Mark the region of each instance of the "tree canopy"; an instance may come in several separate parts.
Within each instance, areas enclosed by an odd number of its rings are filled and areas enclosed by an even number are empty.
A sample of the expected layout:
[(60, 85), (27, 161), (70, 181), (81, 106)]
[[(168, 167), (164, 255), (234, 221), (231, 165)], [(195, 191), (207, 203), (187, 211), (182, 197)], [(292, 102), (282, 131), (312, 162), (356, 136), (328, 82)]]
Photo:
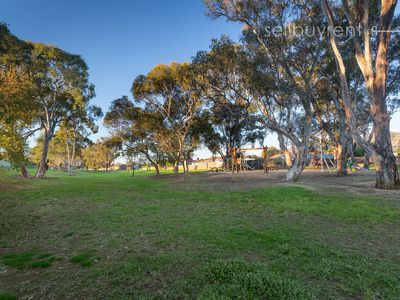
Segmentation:
[(69, 174), (80, 159), (89, 168), (108, 168), (119, 155), (149, 162), (159, 175), (161, 165), (173, 164), (176, 173), (180, 165), (188, 172), (188, 165), (197, 149), (205, 146), (214, 154), (218, 153), (224, 160), (226, 169), (234, 150), (250, 143), (264, 146), (267, 134), (276, 132), (281, 152), (289, 169), (285, 177), (286, 182), (298, 180), (314, 152), (321, 147), (331, 147), (335, 158), (336, 175), (346, 177), (348, 159), (354, 159), (355, 152), (364, 155), (364, 167), (368, 169), (371, 158), (376, 168), (376, 187), (387, 189), (399, 188), (400, 181), (390, 133), (390, 118), (400, 107), (399, 45), (400, 37), (390, 35), (391, 28), (400, 24), (400, 18), (395, 16), (396, 1), (346, 1), (314, 0), (310, 1), (206, 0), (207, 15), (213, 19), (220, 18), (243, 25), (240, 41), (235, 43), (225, 35), (213, 40), (208, 51), (200, 51), (188, 62), (155, 65), (148, 73), (137, 76), (131, 86), (131, 100), (127, 95), (113, 100), (105, 117), (104, 124), (111, 136), (93, 143), (88, 140), (90, 133), (96, 132), (95, 121), (102, 116), (101, 109), (89, 103), (95, 95), (87, 64), (81, 56), (50, 45), (23, 41), (14, 36), (4, 24), (0, 25), (0, 155), (23, 169), (28, 157), (28, 138), (41, 133), (33, 155), (38, 164), (37, 177), (44, 177), (49, 161), (55, 161), (54, 156), (60, 157)]

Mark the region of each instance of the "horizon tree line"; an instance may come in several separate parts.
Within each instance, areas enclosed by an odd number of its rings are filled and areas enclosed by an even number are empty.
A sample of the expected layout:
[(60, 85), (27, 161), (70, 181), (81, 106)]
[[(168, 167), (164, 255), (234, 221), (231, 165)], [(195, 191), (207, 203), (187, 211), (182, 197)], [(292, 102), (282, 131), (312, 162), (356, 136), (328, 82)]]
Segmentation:
[[(268, 133), (275, 132), (289, 169), (285, 177), (286, 181), (297, 181), (307, 163), (311, 150), (315, 148), (316, 136), (320, 133), (335, 152), (337, 176), (347, 176), (347, 159), (354, 156), (355, 147), (360, 147), (365, 157), (364, 167), (368, 168), (371, 159), (376, 168), (376, 187), (383, 189), (400, 189), (399, 175), (391, 141), (390, 126), (391, 115), (399, 109), (400, 67), (400, 36), (390, 34), (391, 28), (400, 24), (400, 19), (394, 15), (397, 1), (384, 0), (378, 1), (359, 0), (354, 2), (319, 0), (304, 1), (240, 0), (206, 0), (207, 13), (212, 19), (221, 18), (244, 25), (239, 43), (225, 36), (212, 40), (209, 51), (199, 51), (189, 63), (158, 64), (148, 74), (137, 76), (132, 83), (131, 98), (124, 96), (113, 101), (104, 119), (104, 125), (111, 131), (107, 141), (81, 146), (82, 153), (102, 148), (101, 143), (113, 152), (110, 156), (138, 157), (152, 164), (159, 175), (159, 165), (172, 164), (176, 173), (180, 164), (188, 172), (188, 162), (195, 150), (204, 145), (214, 154), (219, 154), (227, 163), (230, 149), (237, 148), (249, 143), (263, 143)], [(23, 169), (26, 159), (27, 138), (39, 130), (41, 138), (38, 172), (35, 177), (43, 177), (52, 138), (64, 139), (67, 168), (71, 174), (77, 145), (95, 129), (94, 121), (102, 115), (101, 110), (88, 102), (94, 97), (94, 87), (88, 82), (88, 68), (81, 57), (47, 45), (21, 41), (11, 34), (6, 25), (1, 25), (0, 73), (0, 99), (4, 104), (0, 110), (1, 131), (6, 138), (0, 139), (1, 154)], [(292, 26), (338, 28), (359, 27), (361, 34), (354, 32), (350, 35), (304, 35), (270, 34), (267, 29), (277, 27), (284, 29)], [(372, 34), (370, 28), (377, 28), (377, 35)], [(11, 150), (10, 144), (20, 145)]]

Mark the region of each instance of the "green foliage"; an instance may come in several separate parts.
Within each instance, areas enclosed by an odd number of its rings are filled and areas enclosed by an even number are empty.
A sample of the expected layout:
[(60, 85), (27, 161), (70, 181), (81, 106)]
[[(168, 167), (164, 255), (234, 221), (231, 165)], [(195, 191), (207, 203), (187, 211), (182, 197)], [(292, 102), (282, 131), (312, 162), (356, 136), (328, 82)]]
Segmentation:
[(27, 148), (26, 139), (26, 132), (33, 120), (34, 114), (36, 111), (35, 106), (31, 100), (33, 83), (29, 75), (29, 69), (31, 65), (30, 55), (32, 48), (29, 44), (12, 35), (5, 24), (0, 23), (0, 121), (0, 159), (6, 159), (15, 166), (19, 166), (19, 164), (26, 161)]
[[(57, 127), (63, 123), (65, 127), (72, 128), (76, 131), (82, 132), (87, 127), (94, 132), (98, 129), (93, 122), (102, 115), (100, 108), (90, 105), (89, 101), (94, 97), (94, 87), (89, 81), (88, 67), (85, 62), (79, 55), (71, 54), (56, 47), (39, 43), (33, 43), (21, 41), (10, 33), (6, 25), (0, 24), (0, 138), (0, 158), (5, 158), (15, 165), (26, 162), (27, 151), (27, 140), (35, 131), (42, 130), (44, 140), (42, 149), (46, 149), (54, 134)], [(40, 160), (41, 166), (37, 176), (42, 177), (46, 171), (47, 153), (44, 153), (43, 159)]]
[(212, 44), (209, 52), (199, 51), (193, 61), (195, 84), (199, 94), (206, 100), (209, 111), (209, 118), (211, 122), (211, 130), (204, 130), (205, 138), (204, 144), (208, 147), (211, 152), (221, 154), (225, 156), (229, 155), (227, 147), (231, 148), (258, 141), (262, 143), (266, 134), (264, 126), (260, 126), (258, 122), (256, 105), (248, 91), (249, 86), (243, 73), (243, 68), (247, 60), (244, 48), (240, 45), (233, 42), (224, 35), (218, 40), (212, 40)]
[(314, 299), (306, 288), (292, 280), (284, 273), (280, 274), (274, 271), (269, 270), (268, 265), (249, 263), (243, 260), (218, 260), (208, 264), (203, 268), (198, 271), (198, 283), (201, 288), (198, 297), (200, 299), (291, 299)]
[(123, 151), (127, 157), (133, 157), (137, 160), (142, 158), (146, 162), (154, 166), (166, 164), (167, 155), (158, 144), (158, 140), (165, 133), (163, 125), (162, 119), (159, 113), (155, 112), (146, 111), (134, 104), (126, 95), (122, 97), (114, 100), (111, 105), (109, 110), (106, 115), (104, 121), (105, 126), (112, 130), (112, 138), (120, 143)]
[(357, 144), (354, 150), (354, 154), (356, 157), (360, 157), (364, 156), (364, 150), (358, 145)]
[[(62, 124), (56, 132), (49, 145), (48, 158), (48, 166), (67, 170), (69, 167), (73, 167), (82, 162), (82, 149), (88, 145), (90, 141), (85, 135), (84, 130), (80, 131), (66, 127), (69, 125)], [(41, 135), (36, 141), (36, 145), (32, 148), (30, 158), (32, 162), (39, 164), (41, 158), (44, 139)]]
[(119, 144), (112, 144), (110, 140), (102, 140), (104, 141), (99, 141), (93, 145), (87, 147), (82, 150), (82, 158), (84, 163), (86, 167), (97, 170), (102, 168), (108, 170), (111, 166), (114, 160), (120, 156), (119, 149)]
[[(321, 15), (315, 12), (318, 8), (318, 3), (314, 1), (309, 1), (299, 4), (294, 1), (256, 1), (247, 2), (207, 0), (208, 14), (216, 18), (222, 17), (229, 21), (240, 23), (244, 25), (242, 33), (242, 45), (235, 46), (242, 49), (243, 53), (239, 59), (239, 72), (234, 72), (232, 78), (237, 78), (232, 85), (232, 79), (228, 80), (228, 84), (238, 96), (253, 105), (257, 116), (256, 120), (261, 123), (261, 129), (268, 129), (282, 134), (298, 147), (303, 143), (308, 149), (312, 128), (312, 103), (316, 102), (315, 95), (317, 95), (316, 87), (321, 69), (314, 67), (321, 61), (324, 51), (324, 41), (318, 39), (318, 35), (286, 35), (286, 29), (296, 26), (303, 28), (313, 27), (321, 21)], [(279, 24), (283, 34), (268, 34), (268, 28), (273, 28)], [(308, 15), (304, 11), (313, 12)]]
[(57, 259), (53, 254), (35, 251), (30, 252), (16, 253), (11, 253), (7, 254), (2, 257), (4, 265), (5, 265), (19, 269), (28, 268), (45, 268), (51, 266), (52, 262), (53, 262)]
[(148, 137), (157, 143), (158, 151), (164, 152), (168, 157), (170, 161), (175, 162), (188, 159), (195, 149), (200, 146), (200, 137), (198, 131), (193, 129), (198, 119), (201, 118), (203, 101), (193, 86), (192, 65), (187, 63), (172, 63), (168, 65), (161, 64), (156, 66), (146, 75), (140, 75), (134, 80), (131, 91), (136, 103), (144, 103), (144, 110), (153, 114), (157, 126), (153, 126), (155, 132)]
[[(97, 107), (90, 105), (90, 101), (94, 96), (94, 86), (89, 81), (89, 77), (88, 68), (85, 61), (78, 55), (69, 53), (58, 48), (40, 43), (32, 43), (34, 49), (32, 53), (34, 64), (34, 71), (38, 97), (35, 98), (37, 107), (42, 108), (36, 116), (36, 120), (43, 132), (43, 149), (46, 150), (54, 135), (57, 126), (63, 123), (68, 128), (73, 128), (74, 132), (78, 131), (78, 127), (87, 127), (93, 131), (97, 130), (94, 121), (102, 115), (101, 109)], [(43, 177), (46, 170), (45, 164), (47, 163), (47, 151), (44, 151), (40, 161), (37, 177)]]
[(7, 160), (15, 167), (19, 166), (20, 163), (27, 161), (26, 156), (27, 158), (28, 147), (20, 128), (16, 122), (9, 123), (0, 121), (0, 160)]

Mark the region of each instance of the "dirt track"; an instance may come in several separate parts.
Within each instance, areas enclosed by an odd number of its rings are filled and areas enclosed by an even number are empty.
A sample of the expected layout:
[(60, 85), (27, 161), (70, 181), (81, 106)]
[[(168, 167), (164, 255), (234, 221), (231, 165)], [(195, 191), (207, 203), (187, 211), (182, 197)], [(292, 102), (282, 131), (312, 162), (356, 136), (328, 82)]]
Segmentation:
[(388, 199), (400, 200), (400, 191), (389, 191), (379, 190), (374, 188), (375, 180), (375, 175), (373, 171), (363, 171), (349, 174), (347, 177), (338, 177), (328, 172), (323, 172), (312, 170), (305, 170), (302, 175), (299, 181), (295, 183), (285, 183), (283, 180), (287, 171), (283, 170), (272, 171), (265, 175), (262, 171), (248, 171), (237, 174), (227, 173), (223, 172), (219, 173), (192, 173), (188, 176), (181, 176), (177, 177), (171, 176), (161, 176), (161, 178), (167, 178), (181, 185), (182, 188), (215, 191), (235, 191), (246, 190), (274, 185), (290, 185), (303, 186), (319, 192), (349, 192), (358, 195), (366, 195), (380, 197), (384, 197)]

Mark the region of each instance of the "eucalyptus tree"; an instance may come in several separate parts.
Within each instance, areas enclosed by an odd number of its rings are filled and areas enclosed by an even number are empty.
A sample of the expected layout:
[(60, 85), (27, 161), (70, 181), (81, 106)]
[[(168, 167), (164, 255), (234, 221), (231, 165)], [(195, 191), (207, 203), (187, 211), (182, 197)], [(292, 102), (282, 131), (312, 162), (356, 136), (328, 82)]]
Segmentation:
[[(60, 168), (66, 171), (70, 176), (73, 175), (73, 170), (82, 163), (82, 150), (91, 144), (91, 142), (87, 135), (87, 132), (77, 130), (73, 128), (67, 127), (63, 124), (61, 124), (55, 133), (49, 145), (49, 149), (47, 159), (47, 163), (49, 167), (53, 167)], [(30, 157), (32, 162), (39, 164), (42, 155), (43, 143), (44, 141), (43, 136), (39, 136), (36, 140), (36, 145), (32, 148)]]
[[(356, 141), (372, 159), (376, 167), (376, 187), (383, 189), (394, 189), (400, 187), (400, 180), (395, 157), (393, 153), (390, 134), (390, 114), (388, 110), (388, 94), (390, 87), (388, 83), (388, 72), (391, 68), (388, 62), (388, 54), (390, 47), (391, 31), (397, 0), (384, 0), (371, 2), (367, 0), (350, 3), (346, 0), (342, 0), (340, 5), (333, 5), (327, 0), (320, 1), (330, 28), (329, 40), (336, 62), (338, 75), (340, 79), (342, 97), (346, 114), (346, 119), (351, 130), (352, 135)], [(363, 138), (362, 131), (357, 127), (352, 97), (347, 76), (348, 73), (338, 38), (334, 31), (336, 23), (336, 17), (343, 9), (347, 20), (352, 29), (361, 28), (353, 31), (352, 38), (355, 51), (354, 57), (363, 76), (365, 88), (368, 97), (373, 126), (374, 138), (374, 144)], [(371, 28), (375, 28), (377, 34), (375, 42), (371, 33)]]
[[(314, 103), (314, 111), (315, 117), (320, 127), (316, 130), (324, 131), (330, 140), (330, 146), (333, 147), (336, 159), (336, 172), (337, 176), (347, 176), (347, 156), (349, 149), (348, 144), (351, 137), (349, 134), (349, 129), (346, 123), (346, 121), (344, 109), (340, 94), (340, 87), (339, 80), (335, 72), (335, 63), (329, 52), (327, 50), (323, 56), (319, 65), (318, 73), (318, 77), (316, 77), (315, 92), (316, 103)], [(352, 81), (357, 82), (357, 74), (351, 74)], [(324, 46), (329, 46), (325, 44)]]
[(173, 63), (170, 65), (158, 65), (146, 75), (141, 75), (136, 78), (132, 87), (132, 93), (136, 102), (144, 104), (144, 112), (156, 113), (161, 117), (163, 126), (156, 132), (156, 140), (161, 147), (173, 161), (175, 165), (175, 173), (178, 169), (179, 161), (183, 162), (185, 173), (188, 171), (186, 164), (188, 156), (194, 146), (188, 138), (202, 107), (202, 102), (196, 91), (192, 86), (192, 76), (191, 65), (187, 63)]
[(82, 149), (82, 158), (86, 167), (97, 170), (98, 169), (104, 169), (107, 171), (109, 170), (113, 163), (120, 155), (120, 146), (111, 139), (103, 139), (98, 141), (94, 144)]
[(31, 100), (33, 87), (34, 85), (29, 75), (29, 70), (32, 62), (31, 57), (32, 46), (13, 35), (5, 24), (0, 23), (0, 158), (8, 160), (15, 167), (20, 167), (23, 176), (28, 178), (28, 173), (25, 164), (27, 161), (27, 140), (34, 132), (31, 127), (36, 111), (36, 107)]
[[(288, 166), (292, 165), (285, 177), (287, 181), (297, 180), (306, 164), (311, 138), (311, 133), (313, 126), (313, 118), (310, 118), (307, 123), (306, 115), (301, 107), (301, 101), (296, 93), (289, 86), (279, 68), (277, 68), (267, 60), (262, 64), (260, 58), (253, 58), (254, 67), (248, 71), (253, 73), (249, 77), (249, 89), (262, 115), (261, 121), (268, 129), (277, 133), (279, 138), (280, 146), (284, 151)], [(287, 140), (289, 140), (294, 147), (294, 154), (295, 160), (292, 164), (292, 157), (287, 148)], [(259, 66), (256, 71), (255, 66)]]
[(97, 107), (93, 106), (90, 110), (90, 115), (82, 114), (83, 119), (76, 116), (61, 123), (58, 130), (58, 135), (62, 145), (65, 149), (66, 157), (66, 168), (69, 176), (73, 175), (73, 170), (77, 165), (79, 161), (77, 158), (81, 158), (81, 151), (84, 147), (90, 143), (89, 135), (92, 133), (97, 133), (98, 129), (98, 126), (94, 124), (94, 116), (96, 119), (102, 115), (101, 110)]
[(165, 163), (167, 156), (156, 139), (159, 138), (163, 125), (161, 115), (156, 112), (147, 112), (135, 105), (133, 101), (129, 100), (127, 96), (122, 97), (114, 100), (105, 116), (104, 125), (111, 130), (111, 135), (112, 139), (120, 143), (123, 154), (127, 157), (143, 156), (155, 169), (157, 175), (160, 175), (160, 164)]
[(241, 65), (245, 58), (245, 54), (242, 46), (234, 43), (226, 36), (222, 36), (220, 40), (213, 40), (209, 51), (198, 52), (193, 61), (195, 73), (195, 83), (199, 93), (210, 113), (210, 119), (213, 125), (214, 131), (214, 139), (211, 138), (211, 143), (205, 142), (213, 152), (217, 152), (223, 157), (225, 169), (227, 166), (227, 161), (230, 156), (231, 149), (240, 147), (246, 143), (264, 139), (266, 133), (260, 126), (257, 116), (257, 110), (250, 96), (248, 95), (247, 82), (242, 76), (241, 71)]
[(46, 164), (49, 146), (57, 128), (61, 123), (70, 124), (85, 124), (91, 129), (95, 129), (94, 120), (101, 116), (101, 110), (95, 106), (91, 106), (89, 102), (94, 96), (94, 87), (89, 81), (89, 77), (88, 68), (84, 60), (78, 55), (72, 54), (55, 47), (39, 43), (32, 43), (34, 48), (32, 52), (33, 68), (32, 66), (31, 75), (35, 83), (35, 91), (32, 99), (35, 105), (38, 109), (38, 113), (35, 116), (35, 121), (42, 133), (43, 137), (43, 147), (36, 177), (44, 177), (46, 170)]
[[(351, 98), (351, 105), (354, 109), (355, 125), (360, 131), (364, 140), (371, 144), (374, 144), (374, 130), (368, 94), (363, 84), (364, 79), (362, 73), (358, 67), (357, 62), (354, 56), (354, 45), (352, 40), (345, 35), (339, 39), (342, 57), (347, 68), (347, 77)], [(400, 85), (398, 68), (400, 63), (400, 54), (398, 50), (400, 46), (400, 37), (395, 34), (388, 51), (388, 63), (390, 67), (388, 74), (387, 105), (389, 116), (399, 110), (399, 93)], [(327, 69), (324, 77), (331, 81), (331, 85), (327, 85), (326, 88), (330, 95), (335, 95), (335, 99), (339, 99), (340, 105), (340, 111), (336, 110), (336, 122), (346, 122), (346, 117), (344, 107), (344, 103), (341, 96), (340, 79), (336, 71), (335, 57), (329, 52), (325, 55), (329, 62), (325, 64)], [(346, 140), (347, 154), (353, 158), (355, 145), (354, 140), (350, 132), (346, 133)], [(348, 27), (348, 22), (344, 14), (338, 14), (338, 28), (345, 32)], [(369, 154), (364, 150), (364, 168), (369, 169)], [(377, 38), (372, 36), (371, 41), (374, 46), (377, 42)], [(398, 16), (394, 21), (395, 26), (399, 25), (400, 19)], [(346, 125), (346, 132), (350, 127)], [(330, 110), (324, 109), (325, 112)]]
[[(286, 181), (296, 181), (306, 165), (310, 140), (312, 134), (313, 112), (313, 106), (316, 102), (315, 95), (315, 80), (318, 64), (324, 49), (319, 44), (319, 35), (305, 34), (297, 34), (296, 28), (312, 27), (319, 22), (320, 15), (314, 1), (305, 2), (283, 1), (265, 1), (257, 0), (253, 1), (229, 0), (205, 0), (209, 10), (209, 15), (215, 18), (224, 17), (230, 21), (244, 24), (243, 36), (242, 40), (254, 57), (260, 57), (266, 70), (262, 70), (255, 64), (252, 69), (258, 76), (256, 86), (258, 91), (263, 91), (256, 99), (265, 118), (266, 126), (288, 138), (297, 148), (294, 164), (286, 175)], [(276, 119), (288, 119), (289, 114), (291, 119), (285, 122), (301, 122), (295, 127), (282, 127)], [(277, 80), (281, 80), (275, 86), (273, 92), (269, 86)], [(265, 87), (261, 87), (263, 76), (266, 80)], [(290, 98), (285, 97), (289, 92)], [(267, 74), (272, 71), (273, 75)], [(270, 114), (273, 110), (275, 115)]]
[(97, 129), (93, 126), (91, 132), (84, 125), (74, 122), (70, 123), (61, 123), (61, 124), (55, 134), (54, 139), (50, 144), (50, 149), (49, 154), (53, 153), (53, 148), (58, 148), (58, 155), (59, 159), (63, 161), (65, 170), (67, 171), (69, 176), (73, 176), (73, 171), (78, 165), (81, 160), (82, 162), (82, 155), (81, 153), (84, 148), (91, 143), (89, 136), (90, 132), (97, 133)]
[(42, 152), (36, 177), (43, 177), (46, 171), (46, 164), (49, 145), (58, 125), (62, 123), (67, 126), (77, 128), (83, 125), (91, 129), (95, 129), (94, 120), (101, 115), (101, 110), (89, 105), (89, 101), (94, 95), (94, 88), (88, 81), (88, 69), (86, 64), (80, 56), (70, 54), (57, 48), (39, 43), (31, 43), (22, 41), (11, 34), (6, 25), (0, 24), (0, 120), (2, 135), (1, 142), (4, 146), (0, 146), (7, 155), (7, 159), (16, 164), (20, 164), (24, 176), (28, 175), (24, 164), (26, 157), (27, 139), (35, 133), (40, 130), (43, 136)]
[[(90, 133), (97, 133), (97, 126), (94, 124), (93, 119), (83, 115), (83, 119), (79, 118), (77, 114), (74, 118), (70, 118), (61, 122), (54, 134), (54, 135), (49, 144), (47, 159), (49, 165), (62, 168), (67, 172), (69, 176), (72, 176), (74, 170), (82, 160), (81, 150), (92, 143), (89, 137)], [(44, 143), (44, 136), (42, 135), (37, 139), (37, 143), (33, 151), (34, 161), (39, 165), (42, 158), (43, 147)], [(92, 107), (92, 111), (93, 115), (98, 116), (102, 115), (101, 111), (96, 107)]]
[[(369, 144), (374, 145), (375, 143), (375, 133), (372, 114), (371, 115), (370, 103), (367, 91), (363, 84), (364, 79), (361, 71), (357, 66), (357, 62), (354, 56), (354, 47), (351, 47), (351, 55), (354, 62), (351, 69), (346, 61), (348, 75), (355, 70), (359, 73), (358, 83), (358, 87), (356, 90), (351, 87), (350, 88), (352, 99), (352, 105), (358, 107), (354, 112), (356, 119), (356, 126), (361, 130), (362, 136)], [(400, 90), (400, 72), (398, 72), (400, 65), (400, 52), (397, 50), (400, 49), (400, 35), (396, 34), (391, 37), (391, 42), (389, 46), (387, 59), (388, 65), (387, 77), (386, 100), (387, 109), (390, 119), (393, 114), (399, 110), (400, 106), (400, 98), (399, 94)], [(364, 168), (369, 168), (369, 154), (367, 151), (363, 151), (365, 156), (364, 163)], [(400, 24), (400, 16), (398, 16), (393, 19), (393, 28), (399, 28)], [(372, 49), (376, 49), (376, 47), (378, 40), (376, 36), (372, 35), (371, 40)], [(345, 49), (341, 49), (342, 55), (343, 55)], [(350, 86), (352, 86), (351, 81)]]

